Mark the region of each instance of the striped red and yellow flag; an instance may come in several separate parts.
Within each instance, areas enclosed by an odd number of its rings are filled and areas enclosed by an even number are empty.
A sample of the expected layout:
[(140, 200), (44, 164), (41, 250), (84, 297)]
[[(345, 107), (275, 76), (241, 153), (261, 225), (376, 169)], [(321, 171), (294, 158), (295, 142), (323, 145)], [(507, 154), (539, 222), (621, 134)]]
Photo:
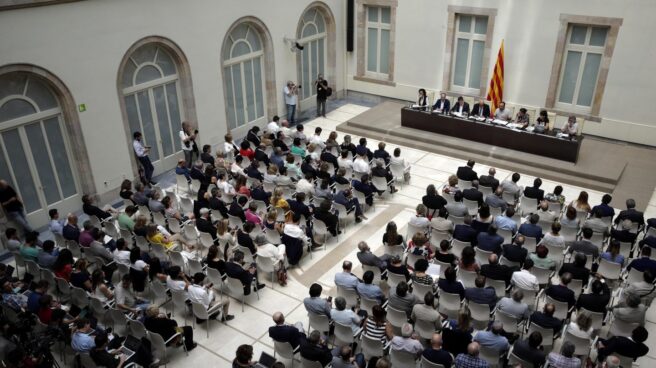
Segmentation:
[(491, 101), (491, 111), (493, 115), (500, 102), (504, 100), (503, 99), (504, 68), (504, 41), (502, 40), (494, 70), (490, 81), (490, 85), (486, 100)]

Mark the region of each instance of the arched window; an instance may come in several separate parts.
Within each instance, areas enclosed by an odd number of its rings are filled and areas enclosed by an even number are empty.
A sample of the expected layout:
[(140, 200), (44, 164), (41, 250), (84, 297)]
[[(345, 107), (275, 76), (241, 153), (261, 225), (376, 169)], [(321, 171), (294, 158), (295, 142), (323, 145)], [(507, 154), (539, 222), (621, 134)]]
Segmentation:
[(175, 165), (176, 158), (175, 154), (181, 150), (181, 143), (178, 137), (184, 112), (181, 94), (177, 63), (167, 49), (158, 43), (146, 43), (136, 49), (128, 56), (123, 65), (120, 77), (120, 86), (124, 102), (125, 114), (127, 118), (131, 136), (132, 132), (138, 131), (142, 132), (145, 145), (152, 146), (149, 156), (154, 165), (156, 174)]
[[(23, 201), (26, 212), (42, 222), (46, 215), (48, 207), (57, 206), (63, 213), (67, 209), (79, 207), (78, 180), (71, 163), (71, 150), (63, 112), (57, 95), (43, 79), (27, 72), (12, 72), (0, 76), (0, 179), (6, 180), (18, 193)], [(79, 156), (78, 160), (87, 159)]]
[(224, 91), (226, 95), (226, 104), (228, 129), (232, 130), (253, 123), (263, 122), (265, 118), (266, 105), (264, 88), (265, 60), (265, 52), (262, 38), (257, 28), (249, 22), (242, 22), (235, 26), (226, 37), (223, 48), (222, 63), (223, 69)]
[(298, 30), (297, 38), (299, 43), (303, 45), (304, 49), (300, 53), (300, 63), (301, 67), (300, 78), (300, 84), (302, 87), (300, 95), (301, 99), (306, 99), (316, 95), (316, 89), (313, 84), (319, 73), (325, 76), (326, 52), (326, 39), (327, 35), (326, 28), (326, 22), (323, 15), (316, 6), (307, 10), (302, 16)]

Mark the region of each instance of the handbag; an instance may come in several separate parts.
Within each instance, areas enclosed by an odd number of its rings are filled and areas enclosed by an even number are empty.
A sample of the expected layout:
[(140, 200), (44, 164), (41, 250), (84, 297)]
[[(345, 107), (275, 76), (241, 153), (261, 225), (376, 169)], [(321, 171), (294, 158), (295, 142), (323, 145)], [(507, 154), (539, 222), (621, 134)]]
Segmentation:
[(282, 286), (286, 286), (287, 282), (287, 271), (284, 266), (277, 270), (277, 277), (278, 283)]

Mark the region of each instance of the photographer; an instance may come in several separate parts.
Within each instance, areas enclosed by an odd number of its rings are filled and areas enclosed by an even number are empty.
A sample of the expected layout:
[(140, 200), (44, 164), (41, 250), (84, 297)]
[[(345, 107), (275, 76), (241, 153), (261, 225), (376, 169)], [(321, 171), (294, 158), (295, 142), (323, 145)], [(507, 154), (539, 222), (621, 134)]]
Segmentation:
[(317, 117), (321, 116), (325, 118), (326, 102), (327, 98), (329, 95), (329, 91), (328, 82), (324, 79), (322, 74), (319, 74), (316, 81), (314, 83), (316, 89), (317, 97)]
[(296, 109), (297, 101), (298, 88), (302, 88), (291, 81), (288, 81), (286, 85), (283, 90), (287, 112), (287, 119), (291, 124), (295, 124), (295, 113)]
[(186, 121), (182, 123), (182, 130), (178, 133), (181, 141), (181, 145), (184, 155), (185, 161), (187, 165), (187, 168), (191, 168), (193, 160), (193, 155), (194, 151), (198, 157), (198, 149), (195, 140), (198, 133), (197, 129), (192, 132), (192, 127), (190, 122)]

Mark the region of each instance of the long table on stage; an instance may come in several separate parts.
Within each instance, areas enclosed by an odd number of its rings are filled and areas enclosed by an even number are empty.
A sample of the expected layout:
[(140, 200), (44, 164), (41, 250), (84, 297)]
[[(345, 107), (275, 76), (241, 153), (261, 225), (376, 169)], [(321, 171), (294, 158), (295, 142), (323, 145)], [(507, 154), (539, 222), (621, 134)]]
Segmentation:
[(552, 158), (576, 163), (583, 136), (579, 136), (575, 139), (558, 138), (554, 133), (540, 134), (475, 120), (416, 110), (409, 108), (403, 108), (401, 112), (401, 126), (454, 137), (529, 153)]

